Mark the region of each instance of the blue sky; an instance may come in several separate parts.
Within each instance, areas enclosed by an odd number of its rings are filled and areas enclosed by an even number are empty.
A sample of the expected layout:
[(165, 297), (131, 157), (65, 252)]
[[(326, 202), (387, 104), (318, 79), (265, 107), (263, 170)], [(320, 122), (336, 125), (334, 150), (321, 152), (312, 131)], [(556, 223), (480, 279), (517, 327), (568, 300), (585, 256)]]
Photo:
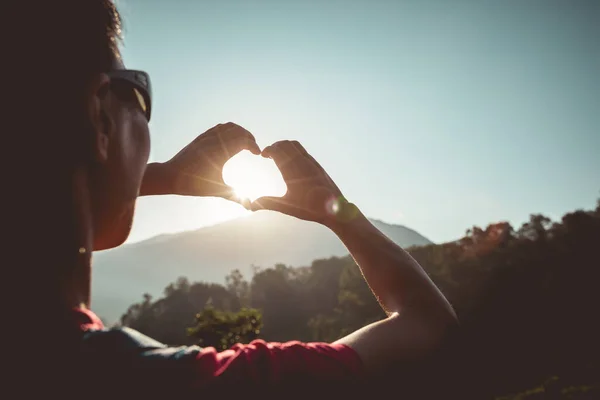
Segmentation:
[[(296, 1), (199, 1), (117, 0), (125, 22), (123, 54), (127, 67), (147, 70), (152, 76), (154, 93), (151, 161), (166, 161), (193, 138), (219, 122), (234, 121), (254, 133), (261, 148), (280, 139), (298, 139), (328, 171), (346, 196), (371, 217), (411, 227), (436, 242), (458, 239), (470, 226), (505, 220), (517, 226), (539, 211), (555, 219), (576, 208), (593, 208), (600, 192), (600, 1), (462, 0)], [(242, 207), (224, 200), (170, 197), (140, 198), (130, 242), (162, 233), (193, 229), (246, 214)]]

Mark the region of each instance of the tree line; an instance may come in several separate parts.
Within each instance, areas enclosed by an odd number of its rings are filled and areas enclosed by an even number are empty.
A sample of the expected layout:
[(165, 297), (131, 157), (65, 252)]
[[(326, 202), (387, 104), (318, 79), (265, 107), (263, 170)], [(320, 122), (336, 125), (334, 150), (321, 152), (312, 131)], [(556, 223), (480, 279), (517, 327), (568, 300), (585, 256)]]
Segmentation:
[[(460, 320), (460, 327), (433, 363), (436, 367), (424, 369), (431, 380), (443, 377), (462, 398), (532, 399), (537, 398), (577, 399), (600, 398), (600, 291), (597, 287), (600, 281), (600, 198), (595, 209), (570, 211), (558, 222), (538, 214), (531, 215), (529, 221), (516, 229), (506, 222), (492, 223), (485, 228), (471, 227), (460, 240), (408, 249), (455, 307)], [(121, 318), (121, 324), (131, 327), (167, 344), (195, 344), (225, 348), (235, 343), (246, 343), (256, 338), (272, 341), (333, 341), (368, 323), (382, 319), (384, 315), (352, 258), (348, 256), (315, 260), (310, 266), (296, 267), (280, 264), (267, 268), (254, 267), (252, 276), (247, 280), (237, 269), (226, 276), (225, 285), (202, 282), (191, 283), (184, 276), (165, 287), (163, 298), (155, 299), (146, 294), (141, 302), (132, 305)]]

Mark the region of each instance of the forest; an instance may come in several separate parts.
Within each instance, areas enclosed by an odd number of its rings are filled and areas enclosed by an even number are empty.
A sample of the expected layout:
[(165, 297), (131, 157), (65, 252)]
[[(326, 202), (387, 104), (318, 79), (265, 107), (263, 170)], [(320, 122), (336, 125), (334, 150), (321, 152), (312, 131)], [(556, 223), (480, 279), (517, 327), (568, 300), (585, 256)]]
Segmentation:
[[(442, 352), (421, 369), (429, 382), (443, 382), (448, 397), (505, 400), (528, 399), (600, 399), (600, 291), (600, 198), (595, 209), (570, 211), (557, 222), (537, 213), (518, 228), (504, 222), (491, 223), (485, 228), (474, 226), (458, 241), (407, 249), (422, 266), (451, 302), (459, 315), (460, 327), (445, 344)], [(310, 266), (277, 265), (266, 267), (253, 266), (253, 276), (245, 277), (237, 270), (227, 274), (225, 284), (190, 282), (184, 276), (167, 286), (162, 297), (155, 299), (147, 295), (138, 303), (131, 305), (119, 322), (170, 345), (195, 344), (223, 349), (235, 343), (246, 343), (256, 338), (272, 341), (333, 341), (364, 325), (383, 318), (384, 314), (351, 256), (314, 260)]]

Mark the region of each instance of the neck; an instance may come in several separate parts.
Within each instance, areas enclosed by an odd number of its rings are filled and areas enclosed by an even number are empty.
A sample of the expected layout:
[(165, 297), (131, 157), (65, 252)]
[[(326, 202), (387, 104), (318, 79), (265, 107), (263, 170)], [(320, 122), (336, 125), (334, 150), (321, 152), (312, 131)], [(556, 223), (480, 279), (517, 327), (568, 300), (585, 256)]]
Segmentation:
[(91, 280), (91, 263), (93, 247), (93, 228), (92, 207), (87, 169), (82, 168), (78, 168), (73, 175), (72, 194), (74, 200), (73, 202), (74, 242), (68, 250), (73, 253), (73, 265), (66, 268), (70, 273), (65, 276), (62, 282), (63, 303), (71, 307), (90, 306)]
[(65, 193), (62, 195), (46, 199), (44, 206), (39, 212), (46, 223), (42, 227), (41, 237), (42, 241), (40, 250), (33, 254), (34, 258), (43, 257), (47, 266), (36, 273), (37, 290), (34, 291), (34, 296), (40, 305), (51, 304), (53, 308), (90, 307), (91, 275), (91, 259), (93, 247), (93, 222), (87, 171), (83, 167), (71, 173), (69, 179), (63, 183), (65, 188), (56, 188), (56, 181), (52, 182), (54, 193)]
[(79, 255), (77, 262), (74, 268), (69, 268), (70, 273), (62, 277), (61, 281), (58, 283), (59, 291), (60, 304), (65, 307), (72, 308), (83, 307), (90, 308), (91, 286), (91, 258), (88, 252)]

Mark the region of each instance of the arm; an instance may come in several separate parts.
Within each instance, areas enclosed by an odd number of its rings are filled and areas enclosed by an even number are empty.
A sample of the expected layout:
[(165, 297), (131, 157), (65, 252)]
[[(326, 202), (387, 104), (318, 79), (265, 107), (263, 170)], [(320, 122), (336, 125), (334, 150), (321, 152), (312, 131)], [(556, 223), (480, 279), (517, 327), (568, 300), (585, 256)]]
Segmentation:
[(440, 343), (448, 329), (456, 323), (456, 317), (449, 303), (423, 270), (413, 258), (373, 226), (354, 205), (345, 201), (340, 191), (320, 165), (313, 159), (299, 143), (285, 141), (274, 144), (262, 151), (263, 156), (272, 158), (279, 167), (288, 187), (287, 194), (283, 198), (263, 197), (252, 204), (252, 210), (269, 209), (285, 213), (302, 219), (321, 223), (333, 231), (343, 242), (360, 268), (365, 279), (384, 310), (388, 313), (388, 318), (365, 327), (335, 342), (350, 346), (357, 352), (369, 372), (376, 373), (391, 365), (422, 359)]
[[(360, 268), (365, 279), (385, 312), (390, 316), (408, 308), (417, 309), (433, 318), (440, 317), (454, 316), (454, 312), (451, 306), (420, 265), (404, 250), (381, 232), (357, 209), (357, 216), (347, 222), (332, 221), (329, 225), (330, 229), (341, 239)], [(354, 207), (350, 203), (347, 207)]]
[(169, 177), (165, 176), (164, 164), (160, 163), (150, 163), (147, 164), (145, 173), (141, 184), (139, 196), (161, 195), (172, 194), (172, 191), (168, 185), (170, 181)]
[(358, 353), (369, 371), (378, 371), (392, 364), (403, 364), (422, 359), (432, 352), (443, 339), (449, 328), (456, 324), (456, 316), (450, 304), (421, 267), (410, 255), (373, 226), (365, 217), (360, 214), (356, 219), (347, 223), (331, 223), (332, 229), (344, 243), (359, 267), (366, 281), (379, 302), (388, 315), (388, 318), (365, 327), (335, 342), (350, 346)]

